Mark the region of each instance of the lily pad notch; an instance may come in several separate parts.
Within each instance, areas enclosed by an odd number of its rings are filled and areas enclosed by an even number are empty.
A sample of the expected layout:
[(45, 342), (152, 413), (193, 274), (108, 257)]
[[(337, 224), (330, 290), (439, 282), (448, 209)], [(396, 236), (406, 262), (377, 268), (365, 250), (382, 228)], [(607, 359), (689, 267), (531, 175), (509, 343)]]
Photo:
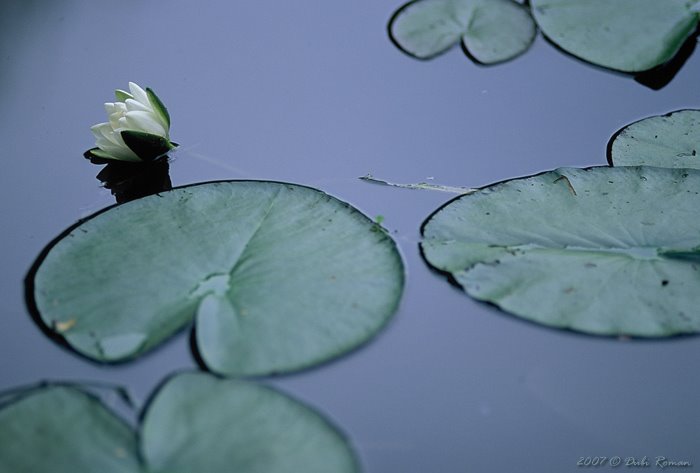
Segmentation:
[(700, 20), (700, 3), (696, 0), (590, 0), (575, 2), (568, 0), (533, 0), (521, 3), (510, 0), (415, 0), (401, 6), (390, 19), (388, 29), (390, 39), (403, 52), (415, 58), (427, 60), (440, 55), (459, 43), (466, 55), (478, 64), (495, 64), (512, 59), (529, 49), (539, 29), (552, 45), (563, 52), (593, 65), (634, 75), (636, 81), (653, 89), (660, 89), (669, 83), (695, 49)]
[(390, 39), (400, 50), (412, 57), (425, 60), (433, 58), (447, 51), (459, 43), (465, 54), (478, 64), (487, 65), (505, 62), (518, 56), (527, 50), (535, 39), (537, 29), (526, 7), (511, 0), (414, 0), (400, 7), (392, 16), (387, 27)]
[(376, 223), (346, 203), (315, 189), (286, 183), (259, 181), (221, 181), (182, 187), (105, 209), (69, 228), (42, 252), (25, 280), (28, 307), (45, 331), (92, 361), (111, 363), (132, 360), (162, 343), (194, 320), (197, 352), (209, 370), (235, 376), (257, 376), (296, 371), (334, 359), (366, 343), (386, 325), (398, 307), (404, 283), (403, 263), (393, 239)]
[(287, 473), (302, 471), (313, 473), (356, 473), (360, 471), (359, 461), (347, 437), (322, 414), (274, 389), (244, 381), (223, 379), (202, 372), (185, 372), (170, 377), (156, 389), (144, 408), (136, 431), (108, 408), (97, 397), (78, 386), (63, 384), (45, 384), (11, 396), (0, 407), (0, 471), (50, 471), (54, 473), (72, 473), (78, 471), (98, 471), (106, 473), (189, 473), (193, 471), (221, 471)]

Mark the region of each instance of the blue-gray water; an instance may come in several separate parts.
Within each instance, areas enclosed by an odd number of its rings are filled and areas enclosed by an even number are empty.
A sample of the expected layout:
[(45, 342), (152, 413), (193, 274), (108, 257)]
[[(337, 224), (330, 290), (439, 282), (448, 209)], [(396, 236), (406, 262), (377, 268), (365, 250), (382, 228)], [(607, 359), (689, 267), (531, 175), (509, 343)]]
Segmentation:
[(700, 373), (695, 367), (700, 337), (654, 342), (601, 339), (541, 328), (474, 302), (427, 268), (417, 251), (418, 229), (424, 218), (452, 196), (443, 193), (380, 187), (355, 179), (368, 173), (397, 182), (418, 182), (432, 176), (438, 184), (476, 186), (557, 167), (605, 164), (606, 141), (619, 127), (646, 116), (700, 106), (698, 83), (700, 56), (692, 56), (669, 86), (654, 92), (629, 78), (588, 66), (559, 52), (539, 36), (531, 50), (512, 62), (494, 67), (476, 67), (457, 49), (427, 63), (400, 54), (387, 37), (385, 24), (401, 0), (268, 2), (113, 1), (4, 1), (0, 15), (0, 140), (2, 155), (0, 214), (3, 218), (0, 337), (0, 389), (44, 379), (92, 379), (124, 384), (141, 400), (172, 370), (195, 367), (184, 333), (136, 363), (109, 367), (90, 364), (47, 339), (30, 318), (23, 302), (23, 278), (39, 251), (69, 224), (114, 202), (93, 176), (100, 170), (80, 156), (94, 144), (88, 126), (103, 120), (102, 104), (130, 80), (153, 87), (168, 106), (173, 119), (172, 138), (182, 145), (170, 168), (173, 185), (234, 178), (281, 180), (315, 186), (357, 206), (371, 217), (382, 215), (399, 242), (408, 268), (407, 288), (400, 309), (391, 325), (371, 344), (343, 359), (301, 374), (275, 378), (268, 382), (324, 411), (350, 435), (367, 473), (423, 473), (580, 471), (576, 460), (586, 456), (663, 456), (700, 463), (700, 412), (697, 407)]

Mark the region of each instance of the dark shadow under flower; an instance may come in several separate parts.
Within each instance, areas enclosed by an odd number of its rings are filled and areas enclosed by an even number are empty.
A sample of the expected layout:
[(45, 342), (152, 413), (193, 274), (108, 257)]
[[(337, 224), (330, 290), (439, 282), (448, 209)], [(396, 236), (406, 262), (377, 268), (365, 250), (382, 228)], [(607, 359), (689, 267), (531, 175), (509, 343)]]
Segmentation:
[(152, 162), (139, 163), (121, 162), (110, 162), (95, 177), (102, 182), (104, 187), (110, 190), (118, 203), (122, 203), (171, 189), (172, 185), (169, 173), (169, 164), (167, 156)]

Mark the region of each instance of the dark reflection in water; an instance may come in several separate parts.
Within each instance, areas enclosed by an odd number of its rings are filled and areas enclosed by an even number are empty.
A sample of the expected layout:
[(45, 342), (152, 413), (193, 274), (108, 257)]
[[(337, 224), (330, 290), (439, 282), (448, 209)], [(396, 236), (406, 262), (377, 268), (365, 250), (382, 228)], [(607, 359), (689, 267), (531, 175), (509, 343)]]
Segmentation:
[(654, 90), (658, 90), (666, 86), (672, 80), (695, 50), (700, 32), (700, 25), (693, 34), (689, 37), (681, 47), (678, 52), (672, 59), (667, 62), (647, 71), (637, 74), (634, 79), (639, 83), (648, 87)]
[(144, 163), (113, 162), (108, 164), (95, 177), (102, 182), (104, 187), (110, 190), (117, 203), (122, 203), (137, 199), (142, 197), (171, 189), (172, 185), (169, 173), (168, 157), (166, 156), (155, 161)]

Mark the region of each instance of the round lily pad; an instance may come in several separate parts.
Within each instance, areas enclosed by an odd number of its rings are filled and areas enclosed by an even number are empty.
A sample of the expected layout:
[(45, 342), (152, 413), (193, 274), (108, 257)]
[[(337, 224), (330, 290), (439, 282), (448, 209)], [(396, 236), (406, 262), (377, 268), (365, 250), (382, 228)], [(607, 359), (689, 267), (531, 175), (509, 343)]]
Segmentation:
[(407, 54), (420, 59), (429, 59), (446, 51), (461, 41), (464, 51), (476, 61), (483, 64), (493, 64), (511, 59), (526, 51), (532, 43), (536, 34), (536, 27), (526, 7), (511, 0), (417, 0), (403, 5), (393, 16), (389, 24), (390, 35), (395, 44)]
[(50, 472), (55, 473), (98, 472), (115, 473), (189, 473), (193, 472), (284, 473), (357, 473), (360, 469), (357, 459), (345, 436), (319, 413), (279, 392), (253, 383), (220, 379), (206, 373), (183, 373), (172, 378), (159, 389), (144, 411), (138, 434), (94, 397), (77, 387), (50, 385), (33, 388), (11, 398), (0, 409), (0, 471), (18, 473)]
[(680, 110), (665, 115), (646, 118), (626, 126), (617, 132), (611, 139), (608, 145), (608, 161), (615, 166), (627, 166), (644, 165), (677, 168), (689, 168), (700, 169), (700, 110)]
[(71, 473), (91, 471), (109, 473), (134, 473), (140, 471), (136, 445), (136, 436), (129, 426), (102, 405), (98, 399), (77, 388), (67, 385), (54, 385), (34, 389), (9, 397), (0, 408), (0, 471), (18, 473), (50, 472), (55, 473)]
[(258, 385), (240, 381), (219, 379), (203, 373), (185, 373), (170, 380), (157, 394), (144, 416), (141, 432), (141, 447), (148, 472), (187, 473), (195, 472), (288, 473), (354, 473), (360, 470), (357, 460), (345, 437), (322, 416), (310, 408), (274, 390)]
[(426, 261), (433, 267), (447, 273), (473, 298), (492, 303), (512, 314), (540, 324), (593, 334), (658, 337), (697, 332), (700, 328), (700, 220), (696, 218), (700, 202), (700, 172), (692, 170), (646, 167), (605, 168), (583, 169), (566, 168), (491, 185), (473, 194), (459, 197), (438, 210), (424, 223), (421, 247)]
[(667, 62), (678, 52), (685, 41), (694, 33), (698, 23), (697, 2), (688, 0), (590, 0), (582, 1), (560, 0), (530, 0), (532, 14), (543, 34), (564, 50), (584, 60), (603, 67), (626, 72), (639, 72), (648, 70)]
[(196, 345), (203, 362), (213, 371), (233, 375), (262, 375), (302, 369), (341, 355), (367, 341), (383, 327), (396, 310), (403, 287), (403, 266), (394, 242), (381, 227), (349, 205), (315, 189), (289, 184), (270, 182), (233, 181), (209, 183), (179, 188), (110, 208), (71, 228), (42, 255), (29, 279), (36, 311), (47, 328), (81, 354), (98, 361), (113, 362), (131, 359), (151, 349), (196, 318)]

